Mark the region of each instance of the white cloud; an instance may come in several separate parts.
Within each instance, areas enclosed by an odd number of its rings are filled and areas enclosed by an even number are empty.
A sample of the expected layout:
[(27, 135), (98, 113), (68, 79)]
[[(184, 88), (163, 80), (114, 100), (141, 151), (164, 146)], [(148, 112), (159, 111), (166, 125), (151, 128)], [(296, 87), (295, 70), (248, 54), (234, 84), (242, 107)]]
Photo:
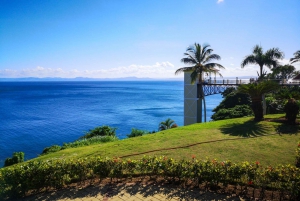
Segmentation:
[(224, 0), (218, 0), (217, 2), (218, 4), (224, 2)]
[[(75, 69), (69, 70), (65, 70), (62, 68), (47, 68), (39, 66), (35, 68), (18, 70), (14, 70), (10, 69), (0, 70), (0, 77), (8, 78), (29, 77), (37, 77), (41, 78), (46, 77), (54, 77), (73, 78), (78, 77), (101, 78), (110, 78), (131, 77), (133, 76), (138, 77), (161, 78), (171, 78), (175, 77), (175, 73), (176, 67), (171, 63), (167, 61), (165, 62), (157, 62), (152, 65), (141, 65), (133, 64), (129, 66), (122, 66), (114, 68), (94, 70), (81, 70)], [(184, 75), (180, 75), (176, 78), (182, 77)]]

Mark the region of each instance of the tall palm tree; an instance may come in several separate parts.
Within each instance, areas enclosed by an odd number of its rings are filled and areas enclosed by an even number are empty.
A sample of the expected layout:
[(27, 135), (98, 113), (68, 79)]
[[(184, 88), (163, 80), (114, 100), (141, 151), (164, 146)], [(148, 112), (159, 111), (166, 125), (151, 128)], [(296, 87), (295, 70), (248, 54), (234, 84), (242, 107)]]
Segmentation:
[(197, 79), (200, 86), (200, 91), (199, 96), (198, 98), (204, 101), (204, 111), (205, 123), (206, 121), (206, 107), (203, 89), (202, 86), (203, 77), (203, 73), (213, 73), (218, 74), (222, 76), (216, 68), (217, 67), (221, 69), (225, 69), (224, 68), (221, 64), (212, 62), (214, 60), (219, 60), (222, 58), (217, 54), (212, 54), (213, 50), (214, 49), (211, 49), (209, 44), (205, 44), (201, 45), (197, 43), (193, 44), (195, 45), (190, 46), (187, 48), (185, 54), (184, 52), (185, 57), (180, 60), (185, 64), (192, 65), (188, 67), (184, 67), (177, 69), (175, 73), (176, 75), (183, 72), (191, 72), (191, 83), (194, 84)]
[[(253, 53), (252, 54), (245, 57), (241, 64), (241, 66), (243, 69), (246, 65), (251, 64), (258, 64), (260, 68), (260, 74), (258, 74), (260, 79), (263, 79), (267, 72), (263, 73), (263, 66), (265, 65), (271, 69), (272, 67), (275, 68), (279, 65), (278, 60), (279, 59), (283, 59), (284, 57), (284, 53), (277, 48), (272, 48), (268, 50), (267, 50), (264, 54), (263, 49), (260, 45), (256, 45), (253, 49)], [(266, 107), (265, 96), (266, 95), (262, 94), (263, 108), (263, 114), (267, 113), (266, 112)]]
[(300, 60), (300, 50), (296, 51), (294, 54), (294, 58), (291, 58), (290, 60), (291, 64), (294, 63), (299, 62)]
[(201, 45), (197, 43), (193, 45), (188, 47), (186, 51), (187, 52), (183, 54), (187, 57), (182, 58), (181, 61), (185, 64), (192, 65), (189, 67), (184, 67), (177, 69), (175, 73), (176, 75), (183, 72), (188, 71), (192, 72), (191, 75), (191, 83), (195, 83), (195, 82), (198, 78), (199, 82), (201, 82), (203, 78), (203, 72), (208, 72), (206, 73), (212, 72), (218, 74), (222, 76), (219, 72), (215, 67), (221, 68), (224, 69), (223, 65), (216, 63), (210, 61), (215, 60), (220, 60), (221, 58), (220, 56), (216, 54), (212, 54), (213, 50), (214, 49), (211, 49), (209, 44), (205, 44)]
[(277, 83), (272, 81), (261, 81), (263, 82), (246, 84), (239, 85), (238, 90), (238, 92), (243, 93), (249, 94), (251, 98), (252, 102), (251, 107), (253, 111), (255, 116), (254, 120), (256, 121), (260, 121), (263, 120), (264, 117), (262, 103), (262, 95), (266, 93), (270, 92), (279, 88)]
[(278, 60), (279, 59), (283, 59), (284, 57), (284, 53), (277, 48), (274, 48), (267, 50), (264, 54), (263, 49), (260, 45), (255, 45), (257, 46), (254, 46), (252, 54), (245, 57), (241, 64), (241, 66), (243, 69), (246, 65), (251, 64), (258, 64), (260, 68), (260, 73), (259, 75), (262, 79), (263, 73), (263, 66), (265, 65), (271, 69), (272, 67), (275, 68), (279, 65)]
[(162, 121), (159, 125), (159, 129), (158, 129), (159, 131), (166, 130), (168, 129), (177, 127), (177, 125), (174, 120), (173, 120), (169, 118), (165, 121)]

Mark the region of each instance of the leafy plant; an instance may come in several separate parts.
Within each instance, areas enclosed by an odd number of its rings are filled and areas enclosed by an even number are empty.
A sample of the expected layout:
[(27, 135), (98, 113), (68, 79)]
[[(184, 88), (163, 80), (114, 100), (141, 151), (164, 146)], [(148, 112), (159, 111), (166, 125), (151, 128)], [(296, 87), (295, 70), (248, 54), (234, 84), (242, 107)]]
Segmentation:
[(251, 106), (252, 109), (255, 117), (254, 120), (256, 121), (260, 121), (262, 120), (264, 115), (263, 114), (262, 99), (262, 95), (264, 94), (272, 91), (278, 89), (278, 84), (274, 82), (270, 81), (261, 81), (263, 82), (246, 84), (239, 85), (238, 90), (238, 92), (248, 94), (250, 95), (252, 103)]
[(42, 155), (50, 153), (53, 153), (61, 150), (61, 146), (57, 145), (52, 145), (52, 146), (44, 148), (43, 153), (42, 151)]
[(12, 158), (6, 158), (4, 165), (4, 167), (10, 166), (18, 163), (24, 162), (24, 154), (25, 156), (24, 152), (14, 152)]
[(215, 120), (219, 120), (235, 118), (244, 117), (253, 115), (253, 113), (250, 107), (251, 106), (245, 105), (236, 105), (235, 107), (226, 109), (225, 108), (221, 109), (220, 109), (215, 113), (211, 116), (211, 119)]
[(158, 130), (160, 131), (169, 129), (178, 127), (174, 120), (173, 120), (169, 118), (165, 121), (163, 121), (159, 124), (159, 128)]
[(146, 131), (133, 128), (132, 127), (131, 133), (126, 136), (130, 138), (133, 137), (142, 136), (151, 132)]
[(80, 137), (80, 139), (86, 139), (91, 138), (95, 136), (116, 136), (116, 129), (118, 128), (113, 128), (109, 126), (105, 125), (102, 125), (104, 126), (97, 127), (92, 130), (91, 130), (84, 135), (85, 136)]

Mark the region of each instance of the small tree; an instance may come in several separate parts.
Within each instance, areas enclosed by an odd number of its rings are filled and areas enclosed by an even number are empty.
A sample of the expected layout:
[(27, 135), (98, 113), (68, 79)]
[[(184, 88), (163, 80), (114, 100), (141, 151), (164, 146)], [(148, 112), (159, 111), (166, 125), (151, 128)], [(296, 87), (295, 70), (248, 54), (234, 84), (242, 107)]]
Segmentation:
[(263, 114), (262, 99), (262, 95), (264, 94), (272, 91), (278, 89), (278, 84), (274, 82), (270, 81), (262, 81), (264, 82), (245, 84), (243, 84), (238, 87), (238, 92), (243, 93), (249, 94), (251, 98), (252, 103), (251, 104), (251, 109), (252, 109), (255, 116), (254, 120), (256, 121), (260, 121), (264, 118)]

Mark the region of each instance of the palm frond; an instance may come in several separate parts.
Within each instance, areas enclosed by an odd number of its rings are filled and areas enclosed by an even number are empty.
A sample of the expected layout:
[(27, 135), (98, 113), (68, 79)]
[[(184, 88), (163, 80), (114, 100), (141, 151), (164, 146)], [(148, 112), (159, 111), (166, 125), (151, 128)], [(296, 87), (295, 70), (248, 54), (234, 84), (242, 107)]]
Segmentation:
[(176, 75), (183, 72), (193, 71), (194, 67), (184, 67), (180, 68), (175, 71), (175, 75)]
[(300, 50), (299, 50), (294, 53), (294, 57), (290, 59), (291, 64), (296, 63), (294, 62), (299, 62), (300, 60)]
[(241, 64), (242, 69), (243, 68), (247, 65), (249, 64), (253, 64), (257, 63), (257, 60), (255, 56), (253, 55), (249, 55), (245, 57)]

